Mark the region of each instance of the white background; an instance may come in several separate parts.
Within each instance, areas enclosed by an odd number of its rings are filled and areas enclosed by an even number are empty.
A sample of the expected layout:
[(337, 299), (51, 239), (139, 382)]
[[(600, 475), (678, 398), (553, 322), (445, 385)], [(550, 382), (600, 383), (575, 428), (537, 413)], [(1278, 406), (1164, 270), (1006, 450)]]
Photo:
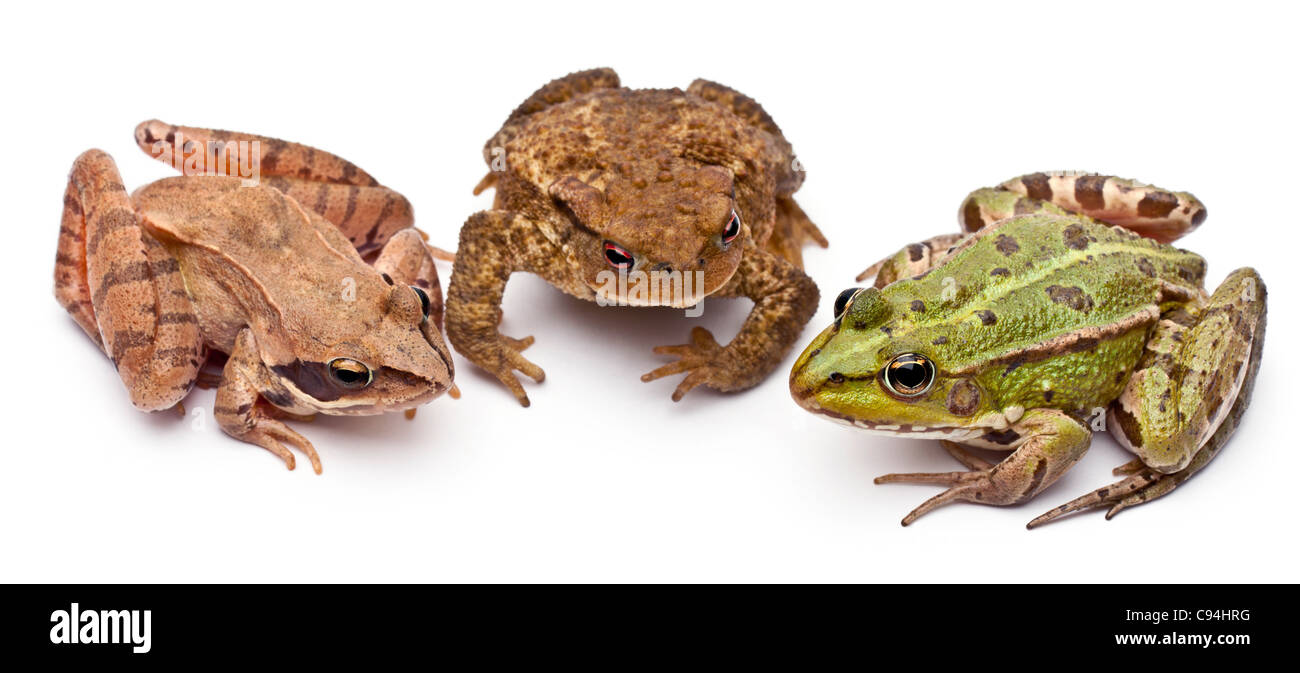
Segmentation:
[[(1296, 452), (1297, 130), (1295, 10), (1233, 2), (1229, 13), (1183, 3), (1147, 7), (1099, 2), (869, 9), (846, 3), (542, 3), (313, 3), (287, 8), (268, 2), (49, 9), (31, 3), (9, 6), (3, 28), (4, 218), (9, 243), (4, 272), (4, 438), (0, 456), (0, 581), (678, 581), (1297, 581)], [(569, 298), (530, 276), (515, 276), (505, 299), (506, 334), (538, 337), (528, 356), (548, 372), (544, 385), (527, 384), (534, 406), (523, 410), (501, 386), (458, 358), (459, 401), (440, 398), (409, 422), (400, 416), (322, 419), (299, 428), (319, 448), (326, 472), (286, 471), (272, 454), (170, 414), (133, 411), (114, 371), (51, 297), (52, 268), (65, 175), (76, 154), (96, 146), (114, 155), (129, 188), (170, 174), (134, 146), (132, 128), (143, 119), (244, 130), (316, 145), (349, 158), (413, 201), (419, 226), (450, 248), (465, 217), (491, 202), (470, 192), (485, 170), (479, 149), (515, 105), (550, 78), (599, 65), (614, 66), (629, 87), (684, 87), (696, 76), (718, 80), (758, 99), (787, 133), (809, 173), (798, 199), (833, 243), (805, 254), (824, 301), (796, 350), (830, 321), (829, 301), (867, 264), (909, 242), (955, 230), (957, 205), (968, 191), (1028, 172), (1071, 168), (1117, 174), (1196, 193), (1211, 217), (1181, 244), (1208, 257), (1211, 285), (1242, 264), (1257, 267), (1270, 287), (1268, 341), (1252, 406), (1235, 438), (1209, 468), (1166, 498), (1106, 521), (1095, 511), (1028, 533), (1023, 524), (1044, 510), (1105, 483), (1126, 455), (1102, 435), (1079, 466), (1031, 503), (1020, 507), (948, 506), (903, 529), (897, 521), (936, 487), (871, 484), (883, 472), (958, 469), (936, 443), (867, 435), (811, 416), (790, 401), (785, 381), (794, 353), (757, 389), (729, 396), (698, 389), (677, 405), (668, 399), (676, 380), (642, 384), (637, 376), (667, 361), (649, 352), (654, 345), (680, 343), (696, 323), (729, 340), (750, 308), (746, 300), (709, 300), (699, 321), (669, 310), (603, 308)], [(211, 409), (212, 392), (195, 392), (186, 407)]]

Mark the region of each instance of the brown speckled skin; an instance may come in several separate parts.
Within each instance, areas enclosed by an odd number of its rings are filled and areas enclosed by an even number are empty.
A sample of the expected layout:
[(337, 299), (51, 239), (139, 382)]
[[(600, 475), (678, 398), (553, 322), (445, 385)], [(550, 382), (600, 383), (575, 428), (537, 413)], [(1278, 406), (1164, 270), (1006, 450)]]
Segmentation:
[[(702, 272), (707, 296), (749, 297), (757, 304), (737, 337), (723, 348), (702, 327), (692, 330), (692, 344), (658, 348), (656, 352), (682, 358), (642, 377), (646, 380), (687, 372), (672, 398), (676, 400), (698, 384), (729, 392), (752, 387), (771, 372), (791, 347), (818, 304), (818, 288), (802, 271), (801, 249), (806, 240), (827, 243), (791, 196), (804, 180), (789, 143), (758, 103), (724, 86), (698, 79), (686, 90), (637, 90), (622, 88), (612, 69), (578, 72), (545, 85), (518, 107), (483, 150), (491, 170), (475, 191), (496, 187), (494, 209), (473, 215), (463, 226), (447, 304), (448, 337), (459, 352), (500, 379), (526, 407), (529, 400), (514, 373), (515, 369), (541, 382), (544, 372), (518, 353), (533, 341), (506, 338), (498, 333), (501, 297), (509, 275), (518, 271), (534, 273), (575, 297), (596, 301), (599, 273), (613, 270), (605, 258), (604, 243), (613, 242), (637, 256), (636, 269)], [(727, 244), (720, 236), (734, 208), (743, 222), (740, 236)], [(659, 304), (684, 305), (680, 293)]]

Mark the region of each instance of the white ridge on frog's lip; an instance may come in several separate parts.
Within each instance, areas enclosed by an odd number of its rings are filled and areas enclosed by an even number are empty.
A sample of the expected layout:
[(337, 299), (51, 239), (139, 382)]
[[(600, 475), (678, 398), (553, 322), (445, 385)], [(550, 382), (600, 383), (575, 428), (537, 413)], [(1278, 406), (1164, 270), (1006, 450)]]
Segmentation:
[(805, 409), (840, 424), (892, 436), (916, 439), (943, 439), (959, 442), (970, 440), (984, 435), (990, 428), (965, 426), (924, 426), (912, 424), (891, 424), (875, 423), (865, 420), (849, 418), (822, 408), (814, 399), (799, 402)]

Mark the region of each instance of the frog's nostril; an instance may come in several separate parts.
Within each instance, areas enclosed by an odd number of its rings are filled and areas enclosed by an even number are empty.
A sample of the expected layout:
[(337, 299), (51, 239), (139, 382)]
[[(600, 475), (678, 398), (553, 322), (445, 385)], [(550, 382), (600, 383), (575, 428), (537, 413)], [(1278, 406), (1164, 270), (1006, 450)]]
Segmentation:
[(842, 373), (838, 372), (832, 372), (828, 377), (828, 381), (832, 384), (838, 385), (845, 382), (846, 378)]
[(671, 264), (666, 262), (662, 262), (653, 266), (651, 270), (658, 272), (671, 272), (672, 268)]

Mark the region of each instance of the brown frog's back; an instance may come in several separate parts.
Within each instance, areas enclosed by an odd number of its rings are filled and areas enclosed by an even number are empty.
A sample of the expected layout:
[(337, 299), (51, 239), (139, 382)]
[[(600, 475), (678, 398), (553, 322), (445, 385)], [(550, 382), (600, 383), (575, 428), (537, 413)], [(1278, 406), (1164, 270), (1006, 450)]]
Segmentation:
[(186, 288), (198, 308), (200, 324), (209, 345), (228, 352), (239, 329), (246, 324), (257, 326), (265, 321), (303, 325), (313, 322), (312, 306), (287, 303), (279, 298), (312, 298), (337, 304), (345, 278), (364, 284), (373, 273), (343, 235), (320, 216), (307, 211), (275, 189), (261, 185), (244, 187), (237, 177), (170, 177), (138, 189), (131, 198), (147, 230), (175, 255), (186, 281)]

